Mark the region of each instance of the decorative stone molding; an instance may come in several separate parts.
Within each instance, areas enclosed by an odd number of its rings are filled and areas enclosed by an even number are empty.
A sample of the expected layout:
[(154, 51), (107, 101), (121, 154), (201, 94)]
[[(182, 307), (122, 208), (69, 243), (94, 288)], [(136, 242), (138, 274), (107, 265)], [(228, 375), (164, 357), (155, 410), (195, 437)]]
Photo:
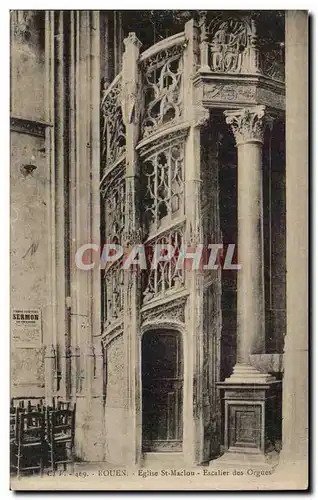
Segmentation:
[(237, 84), (237, 82), (232, 82), (234, 83), (224, 84), (225, 83), (213, 84), (204, 86), (203, 93), (203, 100), (219, 100), (232, 101), (249, 102), (253, 103), (255, 99), (256, 93), (256, 85), (252, 85), (248, 84), (247, 85)]
[(183, 325), (185, 321), (185, 304), (187, 299), (187, 295), (184, 296), (173, 300), (169, 303), (165, 302), (161, 302), (154, 304), (152, 308), (142, 311), (142, 329), (144, 330), (146, 326), (154, 323), (159, 324), (163, 322), (178, 322)]
[(284, 84), (279, 81), (275, 81), (261, 74), (256, 75), (242, 74), (240, 76), (228, 74), (224, 75), (208, 73), (199, 73), (195, 76), (194, 83), (194, 89), (197, 106), (215, 109), (215, 108), (226, 109), (239, 109), (243, 107), (249, 107), (262, 105), (271, 110), (278, 112), (285, 110), (285, 91)]
[(111, 167), (104, 170), (104, 174), (100, 183), (100, 190), (101, 194), (105, 197), (107, 192), (112, 186), (112, 184), (117, 182), (118, 177), (124, 176), (125, 172), (125, 166), (126, 156), (122, 155)]
[(190, 123), (186, 122), (182, 124), (175, 126), (170, 126), (162, 130), (157, 134), (148, 139), (140, 141), (137, 148), (141, 157), (152, 154), (159, 150), (163, 150), (163, 147), (167, 147), (171, 144), (177, 143), (185, 139), (189, 131)]
[(249, 108), (245, 108), (235, 111), (225, 111), (224, 114), (226, 119), (226, 123), (231, 126), (237, 145), (249, 142), (258, 142), (263, 143), (265, 127), (268, 117), (265, 118), (265, 106), (257, 106)]

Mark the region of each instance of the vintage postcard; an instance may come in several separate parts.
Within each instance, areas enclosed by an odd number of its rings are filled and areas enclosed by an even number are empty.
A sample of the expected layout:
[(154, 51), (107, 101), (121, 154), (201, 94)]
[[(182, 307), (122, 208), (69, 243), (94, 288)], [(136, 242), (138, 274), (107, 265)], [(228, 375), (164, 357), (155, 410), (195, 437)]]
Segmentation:
[(11, 381), (10, 418), (10, 489), (17, 490), (302, 490), (308, 489), (308, 287), (307, 278), (308, 224), (308, 15), (307, 11), (259, 10), (218, 11), (214, 10), (14, 10), (10, 12), (11, 46), (11, 97), (10, 120), (11, 154)]

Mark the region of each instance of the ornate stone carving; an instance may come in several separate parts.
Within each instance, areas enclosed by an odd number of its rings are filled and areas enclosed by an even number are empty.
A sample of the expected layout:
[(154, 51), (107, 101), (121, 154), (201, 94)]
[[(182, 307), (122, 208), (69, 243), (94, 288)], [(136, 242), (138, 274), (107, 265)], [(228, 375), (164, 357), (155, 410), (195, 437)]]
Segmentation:
[(249, 108), (245, 108), (235, 111), (225, 111), (224, 113), (227, 124), (231, 125), (232, 130), (236, 140), (237, 145), (247, 142), (263, 142), (265, 127), (266, 123), (269, 118), (265, 117), (265, 106), (256, 106)]
[(182, 57), (184, 46), (179, 44), (160, 51), (143, 61), (144, 85), (144, 115), (142, 123), (142, 133), (143, 137), (147, 137), (160, 127), (168, 123), (174, 123), (179, 120), (182, 114), (182, 80), (183, 62)]
[(104, 198), (108, 197), (108, 192), (112, 190), (113, 184), (117, 182), (119, 178), (124, 177), (125, 175), (126, 162), (124, 157), (117, 162), (109, 169), (105, 171), (100, 184), (100, 191), (103, 197)]
[(112, 264), (105, 272), (104, 280), (106, 308), (105, 315), (105, 328), (113, 322), (118, 320), (121, 316), (123, 312), (124, 306), (124, 271), (122, 268), (122, 260), (120, 259)]
[(113, 243), (118, 244), (122, 242), (122, 237), (125, 226), (125, 178), (121, 176), (114, 179), (103, 192), (104, 202), (105, 226), (105, 235), (106, 243)]
[(151, 155), (144, 161), (142, 169), (146, 189), (144, 203), (144, 224), (147, 232), (150, 234), (155, 232), (162, 227), (172, 222), (179, 214), (183, 213), (184, 191), (184, 142), (180, 142), (170, 145)]
[(231, 84), (226, 84), (220, 83), (218, 84), (212, 84), (204, 86), (203, 96), (203, 100), (220, 101), (251, 101), (252, 104), (254, 100), (255, 102), (256, 90), (256, 85), (239, 85), (235, 83)]
[(147, 257), (149, 261), (149, 268), (153, 260), (154, 253), (157, 245), (171, 245), (174, 250), (173, 254), (170, 260), (164, 261), (160, 261), (154, 269), (150, 269), (147, 276), (147, 283), (143, 294), (144, 298), (144, 303), (146, 303), (152, 299), (165, 296), (180, 289), (184, 283), (184, 268), (178, 269), (177, 270), (176, 265), (179, 254), (179, 250), (183, 242), (183, 231), (179, 229), (174, 229), (161, 235), (146, 246), (147, 253)]
[[(125, 205), (126, 199), (125, 186), (125, 178), (122, 170), (119, 170), (119, 175), (111, 178), (105, 186), (104, 190), (102, 191), (104, 202), (105, 232), (105, 244), (122, 244), (124, 239), (125, 223)], [(102, 282), (104, 302), (103, 306), (104, 314), (104, 320), (106, 327), (118, 319), (122, 313), (124, 305), (124, 277), (122, 267), (122, 258), (110, 266), (106, 266)]]
[(136, 245), (141, 244), (143, 236), (142, 229), (140, 228), (129, 228), (123, 232), (123, 241), (127, 247), (132, 247)]
[(209, 64), (213, 72), (222, 73), (238, 73), (257, 72), (259, 63), (258, 58), (258, 53), (256, 49), (256, 38), (255, 27), (252, 21), (249, 22), (245, 19), (240, 17), (236, 18), (223, 16), (212, 20), (207, 29), (209, 36)]
[(183, 297), (174, 300), (169, 303), (162, 304), (158, 304), (152, 308), (142, 312), (143, 327), (144, 325), (154, 322), (158, 323), (165, 321), (176, 321), (181, 323), (185, 323), (185, 304), (187, 297)]
[(104, 90), (101, 104), (102, 122), (102, 161), (103, 165), (106, 169), (115, 163), (126, 151), (126, 132), (122, 114), (122, 78), (119, 74), (109, 87)]

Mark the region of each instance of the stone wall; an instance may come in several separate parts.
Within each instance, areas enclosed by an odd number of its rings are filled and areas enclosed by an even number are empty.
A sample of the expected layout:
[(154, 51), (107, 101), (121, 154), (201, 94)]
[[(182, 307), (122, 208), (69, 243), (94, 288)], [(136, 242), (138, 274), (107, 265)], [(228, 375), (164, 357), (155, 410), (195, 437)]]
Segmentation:
[[(49, 326), (44, 324), (48, 299), (46, 278), (48, 261), (47, 192), (49, 184), (45, 151), (45, 128), (36, 122), (44, 119), (45, 114), (44, 97), (44, 84), (45, 72), (43, 32), (44, 28), (44, 18), (35, 11), (16, 11), (11, 13), (11, 145), (10, 171), (11, 193), (11, 309), (24, 311), (35, 310), (40, 312), (39, 324), (32, 330), (32, 325), (27, 327), (15, 321), (11, 312), (11, 393), (12, 397), (44, 396), (43, 330)], [(30, 173), (24, 166), (33, 164), (36, 168)]]

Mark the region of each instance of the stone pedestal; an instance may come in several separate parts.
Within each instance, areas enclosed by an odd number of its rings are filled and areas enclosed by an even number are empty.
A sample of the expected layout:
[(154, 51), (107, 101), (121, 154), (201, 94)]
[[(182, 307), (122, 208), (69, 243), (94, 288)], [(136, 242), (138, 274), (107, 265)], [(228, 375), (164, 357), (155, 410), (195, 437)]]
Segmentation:
[(221, 466), (254, 467), (272, 467), (277, 464), (278, 454), (275, 448), (275, 442), (277, 438), (277, 420), (278, 422), (277, 393), (280, 388), (280, 382), (270, 375), (262, 373), (247, 364), (236, 364), (232, 376), (217, 385), (224, 395), (224, 438), (225, 452), (223, 456), (211, 462), (211, 466)]

